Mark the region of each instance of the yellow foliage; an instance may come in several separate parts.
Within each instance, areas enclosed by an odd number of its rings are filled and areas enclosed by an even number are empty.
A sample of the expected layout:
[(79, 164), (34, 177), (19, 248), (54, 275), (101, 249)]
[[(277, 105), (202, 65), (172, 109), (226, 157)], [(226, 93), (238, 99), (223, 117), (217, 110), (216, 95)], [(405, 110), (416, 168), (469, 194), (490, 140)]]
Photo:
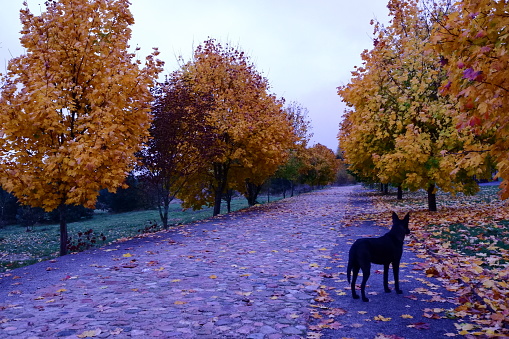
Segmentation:
[(269, 88), (268, 81), (258, 73), (243, 52), (227, 45), (224, 47), (212, 39), (205, 42), (196, 49), (193, 60), (183, 66), (183, 76), (188, 82), (192, 92), (211, 101), (211, 107), (206, 113), (206, 124), (214, 135), (212, 143), (208, 146), (212, 151), (201, 161), (205, 163), (204, 168), (192, 178), (179, 194), (179, 198), (183, 199), (186, 206), (200, 207), (204, 203), (213, 204), (217, 207), (222, 194), (231, 188), (246, 194), (247, 184), (260, 185), (276, 171), (278, 167), (286, 161), (289, 151), (297, 140), (289, 118), (282, 110), (282, 102), (268, 92)]
[(475, 189), (474, 175), (481, 176), (487, 172), (487, 162), (482, 151), (488, 148), (470, 128), (456, 129), (459, 113), (456, 109), (456, 97), (439, 95), (439, 86), (447, 74), (442, 69), (439, 56), (429, 48), (432, 31), (426, 17), (419, 8), (416, 0), (391, 0), (388, 5), (392, 21), (388, 27), (381, 28), (379, 24), (375, 24), (374, 49), (362, 53), (363, 65), (354, 71), (350, 83), (338, 88), (338, 93), (349, 108), (342, 124), (339, 136), (341, 148), (345, 151), (345, 160), (353, 171), (362, 179), (374, 182), (393, 183), (413, 190), (438, 186), (443, 190), (453, 192), (461, 191), (472, 193)]
[(467, 0), (456, 3), (455, 11), (445, 16), (441, 16), (433, 36), (434, 48), (441, 56), (448, 76), (442, 84), (442, 93), (457, 97), (461, 113), (458, 123), (459, 129), (473, 129), (479, 136), (494, 135), (494, 143), (489, 150), (497, 162), (498, 175), (504, 179), (502, 186), (502, 198), (509, 198), (509, 140), (507, 136), (509, 132), (508, 126), (509, 118), (509, 97), (507, 93), (509, 89), (509, 74), (507, 46), (509, 18), (507, 14), (507, 1)]

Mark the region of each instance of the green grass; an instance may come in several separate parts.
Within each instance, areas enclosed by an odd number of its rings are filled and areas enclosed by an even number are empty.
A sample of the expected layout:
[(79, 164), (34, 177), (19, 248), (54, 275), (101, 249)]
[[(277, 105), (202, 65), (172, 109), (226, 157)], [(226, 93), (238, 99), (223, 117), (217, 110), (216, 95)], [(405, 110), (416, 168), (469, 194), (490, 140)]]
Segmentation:
[[(59, 252), (59, 225), (43, 225), (34, 227), (31, 232), (26, 232), (26, 228), (16, 225), (8, 226), (0, 229), (0, 272), (7, 270), (32, 264), (41, 261), (57, 257)], [(79, 231), (83, 233), (91, 229), (95, 235), (105, 234), (106, 241), (98, 240), (93, 246), (99, 246), (117, 241), (122, 238), (129, 238), (147, 232), (161, 230), (161, 224), (158, 210), (149, 210), (115, 214), (100, 212), (96, 212), (92, 219), (67, 224), (70, 237), (77, 239)], [(205, 208), (197, 211), (187, 210), (183, 211), (180, 204), (170, 204), (168, 225), (186, 224), (212, 217), (212, 208)], [(246, 199), (242, 198), (232, 199), (232, 210), (235, 211), (248, 207)], [(227, 213), (225, 204), (223, 201), (221, 213)], [(271, 197), (271, 202), (282, 198), (279, 197)], [(150, 227), (156, 223), (158, 227)]]
[[(449, 225), (448, 232), (440, 232), (438, 235), (443, 241), (451, 243), (451, 248), (458, 252), (471, 256), (476, 256), (487, 257), (500, 255), (502, 251), (509, 251), (509, 230), (507, 226), (509, 222), (506, 219), (495, 223), (486, 224), (475, 227), (468, 226), (461, 223)], [(507, 260), (502, 256), (497, 265), (505, 265)], [(488, 266), (489, 262), (484, 264)]]
[[(445, 192), (439, 190), (436, 194), (437, 205), (445, 207), (454, 206), (482, 204), (490, 203), (495, 201), (499, 201), (498, 193), (501, 189), (496, 185), (492, 186), (480, 186), (480, 190), (474, 195), (466, 195), (462, 193), (452, 194)], [(377, 194), (381, 198), (395, 206), (407, 206), (416, 209), (427, 209), (428, 205), (427, 198), (427, 192), (424, 190), (419, 190), (414, 192), (404, 191), (403, 196), (403, 200), (396, 200), (396, 192), (392, 192), (388, 195), (384, 196)]]

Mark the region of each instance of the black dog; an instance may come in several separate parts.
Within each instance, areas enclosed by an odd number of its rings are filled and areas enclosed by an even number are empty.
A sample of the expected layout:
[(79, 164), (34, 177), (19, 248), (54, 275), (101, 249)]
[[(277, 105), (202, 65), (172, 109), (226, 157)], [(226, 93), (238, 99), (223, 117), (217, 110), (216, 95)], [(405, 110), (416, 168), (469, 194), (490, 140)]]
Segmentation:
[(348, 282), (350, 283), (350, 275), (353, 270), (353, 277), (351, 284), (352, 295), (355, 300), (359, 298), (355, 290), (356, 280), (360, 269), (362, 269), (363, 277), (361, 287), (362, 300), (368, 303), (369, 299), (365, 295), (365, 287), (370, 274), (371, 263), (384, 265), (384, 289), (387, 293), (391, 291), (388, 285), (388, 273), (389, 265), (392, 264), (394, 276), (396, 293), (400, 294), (403, 293), (399, 286), (399, 267), (403, 249), (404, 236), (410, 233), (409, 226), (409, 212), (402, 221), (398, 218), (397, 214), (392, 212), (393, 225), (390, 231), (381, 237), (377, 238), (362, 238), (355, 241), (349, 252), (349, 259), (347, 271)]

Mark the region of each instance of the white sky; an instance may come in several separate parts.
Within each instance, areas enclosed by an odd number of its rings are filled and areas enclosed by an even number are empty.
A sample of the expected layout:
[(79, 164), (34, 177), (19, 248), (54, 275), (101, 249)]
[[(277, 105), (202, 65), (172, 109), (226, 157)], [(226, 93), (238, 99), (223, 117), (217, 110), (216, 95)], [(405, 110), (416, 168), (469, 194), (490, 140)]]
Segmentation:
[[(344, 106), (336, 92), (337, 87), (348, 83), (354, 66), (361, 64), (360, 52), (372, 48), (370, 19), (375, 18), (386, 24), (388, 11), (384, 0), (144, 0), (131, 0), (131, 10), (136, 20), (130, 45), (141, 47), (140, 58), (150, 53), (152, 47), (158, 47), (161, 52), (160, 57), (165, 63), (165, 75), (178, 68), (177, 56), (182, 55), (186, 61), (190, 59), (194, 48), (209, 37), (238, 46), (251, 58), (260, 73), (269, 79), (273, 93), (289, 102), (296, 101), (308, 109), (314, 135), (312, 143), (320, 143), (336, 151), (338, 144), (337, 135)], [(0, 0), (0, 72), (4, 72), (8, 60), (24, 52), (19, 43), (20, 32), (19, 13), (23, 0)], [(45, 8), (43, 0), (28, 0), (29, 7), (36, 16)]]

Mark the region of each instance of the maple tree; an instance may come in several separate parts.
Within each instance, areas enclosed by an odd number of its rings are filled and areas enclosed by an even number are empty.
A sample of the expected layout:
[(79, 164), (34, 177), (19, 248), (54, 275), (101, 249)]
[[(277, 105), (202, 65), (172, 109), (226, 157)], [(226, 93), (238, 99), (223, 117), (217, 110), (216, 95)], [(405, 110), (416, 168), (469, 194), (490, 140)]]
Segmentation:
[(312, 186), (323, 186), (332, 183), (336, 178), (340, 163), (333, 151), (327, 147), (321, 144), (317, 144), (307, 149), (306, 148), (304, 165), (301, 170), (304, 182)]
[[(430, 210), (436, 210), (436, 192), (438, 188), (450, 192), (473, 193), (478, 189), (473, 177), (487, 175), (488, 164), (482, 151), (487, 147), (468, 127), (461, 130), (456, 130), (456, 121), (458, 114), (454, 97), (439, 95), (439, 86), (446, 74), (442, 68), (438, 55), (429, 51), (430, 39), (433, 29), (429, 19), (414, 0), (403, 1), (391, 0), (388, 5), (391, 21), (388, 28), (374, 22), (374, 49), (362, 53), (363, 65), (353, 72), (350, 84), (340, 87), (338, 92), (349, 107), (339, 135), (341, 147), (345, 150), (345, 159), (355, 173), (373, 182), (391, 183), (411, 190), (424, 189), (428, 191), (428, 205)], [(459, 160), (464, 150), (479, 151), (476, 157)]]
[(20, 12), (22, 28), (20, 41), (27, 53), (9, 61), (7, 73), (4, 77), (0, 102), (0, 123), (2, 127), (0, 177), (2, 187), (16, 196), (22, 203), (50, 211), (56, 209), (60, 210), (60, 253), (65, 255), (67, 238), (66, 209), (68, 205), (82, 205), (93, 208), (100, 189), (107, 188), (113, 191), (122, 186), (124, 178), (135, 162), (135, 152), (139, 150), (141, 142), (149, 135), (151, 94), (149, 90), (162, 67), (162, 62), (156, 59), (157, 50), (147, 57), (143, 69), (133, 53), (128, 52), (133, 17), (129, 10), (129, 2), (124, 0), (61, 0), (46, 2), (46, 10), (37, 16), (32, 14), (27, 5)]
[[(292, 197), (294, 193), (295, 184), (301, 180), (302, 175), (301, 170), (304, 165), (306, 149), (310, 139), (314, 135), (311, 131), (311, 123), (308, 119), (309, 110), (297, 102), (294, 101), (289, 103), (284, 109), (290, 121), (297, 139), (295, 143), (290, 150), (288, 159), (284, 164), (280, 166), (274, 176), (276, 178), (289, 183)], [(284, 196), (285, 194), (286, 188), (284, 191)]]
[(157, 188), (158, 207), (163, 227), (168, 228), (168, 217), (169, 205), (193, 175), (202, 168), (204, 164), (203, 159), (209, 159), (213, 151), (212, 147), (213, 135), (205, 123), (207, 110), (211, 108), (211, 103), (208, 96), (195, 96), (181, 71), (175, 71), (167, 78), (165, 82), (158, 85), (153, 91), (155, 97), (152, 107), (153, 120), (150, 130), (150, 138), (140, 153), (141, 165), (139, 169), (143, 176), (147, 178)]
[(246, 196), (250, 204), (254, 202), (261, 186), (288, 157), (288, 151), (292, 146), (296, 138), (289, 119), (282, 109), (282, 102), (269, 92), (269, 85), (267, 79), (260, 75), (243, 52), (229, 45), (223, 46), (212, 38), (196, 48), (193, 60), (183, 66), (182, 73), (187, 80), (193, 93), (199, 97), (208, 97), (212, 107), (205, 112), (205, 124), (212, 135), (209, 156), (202, 156), (201, 160), (207, 165), (202, 169), (191, 176), (188, 183), (178, 195), (184, 202), (184, 206), (198, 208), (205, 204), (214, 205), (214, 215), (219, 214), (222, 196), (231, 189), (237, 190)]
[[(469, 0), (456, 3), (453, 11), (441, 16), (436, 14), (435, 19), (437, 29), (433, 37), (434, 48), (442, 57), (442, 63), (447, 71), (448, 76), (441, 89), (443, 94), (453, 96), (458, 100), (461, 112), (461, 118), (458, 125), (459, 129), (472, 128), (480, 135), (486, 134), (494, 136), (494, 142), (489, 151), (497, 161), (498, 176), (504, 179), (501, 185), (503, 198), (509, 198), (509, 154), (507, 150), (509, 145), (507, 137), (509, 133), (509, 98), (507, 94), (509, 90), (507, 44), (509, 19), (507, 15), (507, 1)], [(472, 151), (470, 158), (480, 157), (483, 155)]]

